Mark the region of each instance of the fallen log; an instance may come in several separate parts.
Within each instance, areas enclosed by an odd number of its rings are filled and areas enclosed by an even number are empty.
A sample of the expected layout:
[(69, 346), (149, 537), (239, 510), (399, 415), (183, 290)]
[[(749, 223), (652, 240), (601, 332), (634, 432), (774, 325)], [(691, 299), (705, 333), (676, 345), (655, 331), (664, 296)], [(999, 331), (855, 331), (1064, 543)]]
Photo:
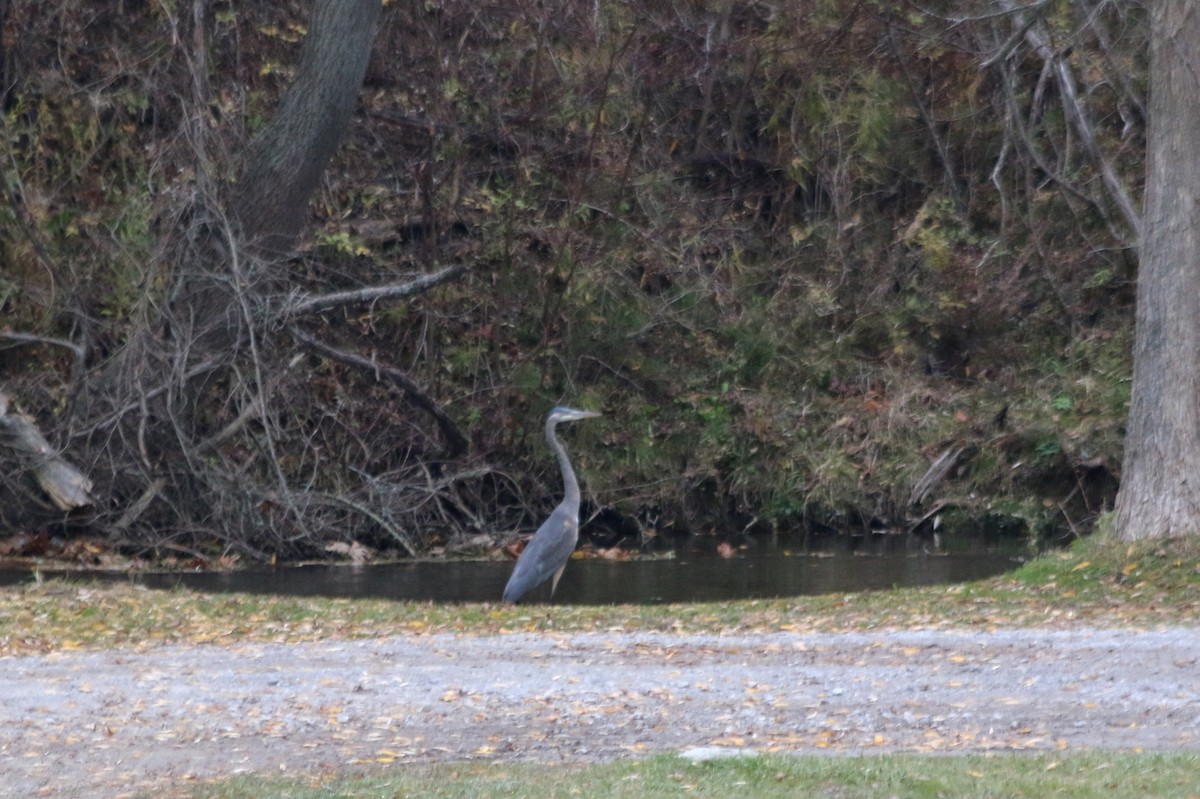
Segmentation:
[[(37, 484), (59, 510), (66, 512), (92, 504), (94, 500), (90, 493), (93, 487), (92, 481), (78, 469), (62, 457), (50, 444), (42, 434), (31, 417), (15, 412), (9, 413), (9, 398), (0, 391), (0, 447), (12, 451), (11, 460), (22, 465), (31, 472)], [(6, 459), (0, 456), (0, 462)]]
[(958, 464), (965, 454), (969, 454), (969, 448), (964, 446), (947, 448), (933, 463), (922, 477), (916, 483), (912, 489), (909, 500), (909, 507), (920, 505), (928, 496), (947, 476)]

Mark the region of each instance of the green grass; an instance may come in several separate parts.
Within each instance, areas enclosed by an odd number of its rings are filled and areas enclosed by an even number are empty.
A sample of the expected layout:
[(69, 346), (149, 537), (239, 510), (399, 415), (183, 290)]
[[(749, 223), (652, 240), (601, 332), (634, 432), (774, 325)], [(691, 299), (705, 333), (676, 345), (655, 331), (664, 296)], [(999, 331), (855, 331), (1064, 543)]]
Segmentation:
[(318, 783), (251, 777), (238, 778), (201, 788), (188, 795), (197, 799), (365, 799), (503, 797), (665, 799), (669, 797), (721, 797), (766, 799), (788, 797), (852, 799), (878, 797), (984, 799), (1007, 797), (1079, 797), (1184, 799), (1200, 795), (1200, 754), (1089, 753), (1064, 755), (977, 755), (958, 757), (898, 755), (836, 757), (771, 755), (693, 763), (671, 755), (600, 765), (474, 763), (399, 768), (368, 777), (328, 779)]

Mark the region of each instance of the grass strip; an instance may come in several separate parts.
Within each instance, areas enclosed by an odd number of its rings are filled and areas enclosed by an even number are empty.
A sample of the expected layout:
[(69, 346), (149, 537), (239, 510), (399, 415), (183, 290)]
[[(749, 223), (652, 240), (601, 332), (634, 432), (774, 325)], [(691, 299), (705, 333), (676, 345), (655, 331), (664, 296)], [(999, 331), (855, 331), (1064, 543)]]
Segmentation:
[(477, 763), (406, 767), (370, 776), (305, 781), (241, 777), (198, 788), (188, 795), (197, 799), (395, 799), (418, 796), (439, 799), (494, 797), (673, 799), (677, 797), (720, 799), (804, 797), (838, 799), (923, 798), (994, 799), (1021, 797), (1140, 799), (1147, 797), (1191, 799), (1200, 795), (1200, 755), (1091, 752), (1070, 754), (935, 756), (909, 755), (835, 756), (790, 756), (782, 754), (732, 758), (693, 763), (675, 755), (595, 765)]

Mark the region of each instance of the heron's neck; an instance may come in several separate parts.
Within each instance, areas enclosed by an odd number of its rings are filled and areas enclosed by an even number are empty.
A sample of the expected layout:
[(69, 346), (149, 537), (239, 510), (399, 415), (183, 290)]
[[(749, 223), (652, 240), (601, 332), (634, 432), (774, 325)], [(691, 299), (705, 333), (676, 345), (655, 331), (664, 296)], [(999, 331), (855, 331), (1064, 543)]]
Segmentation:
[(577, 479), (568, 459), (567, 451), (557, 438), (554, 424), (547, 424), (546, 435), (549, 445), (556, 455), (560, 468), (564, 485), (564, 504), (569, 504), (573, 507), (578, 508), (580, 501), (580, 491)]

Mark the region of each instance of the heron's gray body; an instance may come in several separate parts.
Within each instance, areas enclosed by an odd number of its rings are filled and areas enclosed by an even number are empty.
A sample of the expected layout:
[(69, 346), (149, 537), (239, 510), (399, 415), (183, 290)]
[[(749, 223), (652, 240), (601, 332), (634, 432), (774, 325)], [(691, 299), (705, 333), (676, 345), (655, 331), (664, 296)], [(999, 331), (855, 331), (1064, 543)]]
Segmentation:
[(555, 429), (557, 423), (595, 417), (601, 414), (559, 406), (553, 409), (548, 416), (545, 430), (547, 441), (558, 459), (564, 484), (564, 498), (534, 535), (522, 553), (503, 593), (503, 601), (514, 603), (531, 590), (552, 577), (551, 595), (575, 547), (578, 539), (580, 494), (579, 485), (564, 448), (556, 438)]

